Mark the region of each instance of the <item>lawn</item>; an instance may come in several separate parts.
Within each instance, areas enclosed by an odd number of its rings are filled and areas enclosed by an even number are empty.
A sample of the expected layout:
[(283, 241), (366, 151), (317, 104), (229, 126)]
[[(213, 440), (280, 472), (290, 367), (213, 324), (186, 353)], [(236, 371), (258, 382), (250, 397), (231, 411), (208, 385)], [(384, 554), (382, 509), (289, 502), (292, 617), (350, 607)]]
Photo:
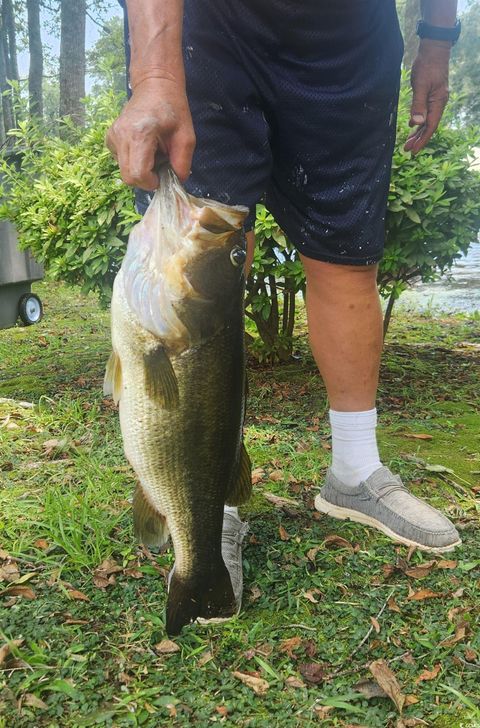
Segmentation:
[(479, 631), (480, 561), (479, 499), (480, 493), (480, 317), (432, 317), (404, 313), (394, 316), (386, 345), (379, 402), (383, 461), (402, 475), (413, 491), (448, 513), (461, 531), (464, 546), (440, 559), (398, 546), (363, 526), (333, 520), (314, 511), (313, 502), (330, 459), (326, 399), (307, 346), (304, 328), (300, 320), (295, 363), (269, 368), (251, 364), (249, 414), (245, 438), (253, 461), (254, 496), (242, 513), (251, 526), (244, 557), (246, 582), (241, 617), (218, 627), (190, 626), (172, 644), (164, 632), (165, 579), (173, 560), (170, 550), (158, 556), (138, 547), (132, 533), (130, 500), (134, 478), (124, 459), (116, 409), (101, 393), (103, 370), (109, 351), (109, 321), (94, 298), (48, 281), (35, 287), (45, 302), (45, 320), (38, 326), (0, 332), (0, 727), (143, 726), (207, 726), (216, 723), (255, 727), (352, 726), (404, 728), (419, 725), (455, 728), (480, 726), (480, 646)]

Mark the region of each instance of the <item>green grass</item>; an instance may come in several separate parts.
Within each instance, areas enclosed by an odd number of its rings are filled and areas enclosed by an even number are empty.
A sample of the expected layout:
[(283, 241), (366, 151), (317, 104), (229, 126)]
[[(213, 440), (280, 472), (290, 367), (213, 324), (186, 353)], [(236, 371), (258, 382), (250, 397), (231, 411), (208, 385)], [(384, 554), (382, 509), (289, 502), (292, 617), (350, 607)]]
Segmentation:
[[(10, 640), (12, 653), (0, 663), (0, 727), (141, 726), (207, 726), (218, 721), (243, 726), (397, 726), (398, 713), (393, 702), (385, 697), (366, 698), (358, 681), (371, 677), (367, 664), (383, 658), (395, 673), (404, 693), (417, 700), (403, 710), (405, 718), (421, 718), (429, 725), (452, 728), (480, 726), (480, 646), (478, 628), (480, 545), (478, 489), (480, 482), (479, 318), (471, 317), (428, 318), (404, 313), (393, 320), (385, 352), (379, 403), (383, 460), (402, 474), (414, 492), (448, 513), (458, 524), (465, 544), (448, 558), (453, 568), (429, 568), (422, 579), (404, 572), (432, 559), (415, 551), (407, 563), (407, 551), (361, 525), (334, 521), (313, 511), (313, 500), (330, 459), (325, 395), (310, 356), (301, 319), (296, 363), (272, 369), (251, 365), (250, 406), (246, 437), (258, 481), (244, 516), (250, 521), (250, 536), (245, 553), (245, 595), (241, 617), (220, 627), (191, 626), (176, 640), (179, 650), (169, 655), (154, 649), (164, 638), (165, 578), (173, 560), (170, 551), (155, 557), (138, 548), (132, 533), (130, 509), (133, 475), (124, 461), (116, 410), (101, 394), (103, 367), (109, 352), (108, 314), (97, 308), (96, 300), (54, 283), (36, 286), (45, 304), (45, 319), (39, 326), (0, 331), (0, 464), (0, 582), (0, 647)], [(253, 672), (270, 684), (262, 697), (231, 675), (235, 671)], [(420, 601), (408, 600), (409, 593), (427, 588), (441, 596)], [(265, 498), (266, 491), (295, 501), (279, 509)], [(319, 664), (317, 685), (306, 681), (304, 664)], [(393, 599), (378, 618), (381, 632), (364, 637), (391, 595)], [(420, 674), (439, 665), (435, 678), (418, 681)], [(304, 687), (290, 687), (288, 678), (301, 680)], [(406, 437), (411, 434), (432, 436), (427, 440)], [(341, 535), (352, 547), (332, 539)]]

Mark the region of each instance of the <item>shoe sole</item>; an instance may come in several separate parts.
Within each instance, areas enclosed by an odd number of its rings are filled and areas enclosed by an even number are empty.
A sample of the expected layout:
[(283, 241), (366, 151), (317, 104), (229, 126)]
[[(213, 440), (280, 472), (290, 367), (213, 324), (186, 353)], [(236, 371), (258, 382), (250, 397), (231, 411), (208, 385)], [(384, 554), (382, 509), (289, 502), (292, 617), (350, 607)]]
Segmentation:
[(439, 547), (427, 546), (407, 538), (393, 531), (386, 525), (374, 518), (358, 511), (334, 505), (322, 498), (321, 495), (317, 495), (314, 503), (316, 509), (320, 512), (332, 517), (343, 520), (350, 520), (365, 525), (370, 526), (380, 531), (390, 538), (394, 542), (410, 546), (414, 546), (420, 550), (436, 553), (445, 553), (453, 550), (462, 543), (461, 539), (449, 545)]

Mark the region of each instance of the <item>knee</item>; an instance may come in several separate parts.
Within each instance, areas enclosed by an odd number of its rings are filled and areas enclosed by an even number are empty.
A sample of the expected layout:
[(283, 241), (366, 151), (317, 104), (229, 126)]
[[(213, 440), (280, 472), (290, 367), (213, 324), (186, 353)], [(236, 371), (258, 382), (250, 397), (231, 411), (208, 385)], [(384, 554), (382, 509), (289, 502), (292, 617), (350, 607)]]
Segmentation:
[(354, 292), (365, 291), (376, 289), (378, 268), (378, 264), (370, 265), (348, 265), (327, 263), (310, 259), (303, 260), (307, 283), (307, 286), (312, 292), (316, 290), (325, 293), (328, 291)]

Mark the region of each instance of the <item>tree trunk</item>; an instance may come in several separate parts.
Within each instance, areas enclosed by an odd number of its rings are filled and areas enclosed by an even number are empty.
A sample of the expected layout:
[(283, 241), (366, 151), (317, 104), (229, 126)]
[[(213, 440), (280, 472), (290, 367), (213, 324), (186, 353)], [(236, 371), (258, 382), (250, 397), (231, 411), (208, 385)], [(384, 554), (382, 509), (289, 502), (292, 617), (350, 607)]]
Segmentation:
[(395, 292), (391, 292), (387, 305), (384, 316), (383, 325), (383, 337), (385, 340), (390, 322), (393, 309), (396, 299)]
[(7, 67), (7, 51), (8, 45), (5, 26), (3, 20), (3, 11), (0, 21), (0, 92), (2, 96), (3, 124), (5, 134), (11, 129), (15, 127), (15, 122), (12, 103), (11, 88), (8, 82)]
[(43, 118), (43, 50), (40, 26), (40, 0), (27, 0), (28, 24), (28, 31), (30, 62), (29, 71), (29, 103), (30, 115)]
[(420, 0), (406, 0), (403, 24), (403, 31), (405, 46), (403, 62), (405, 69), (410, 70), (417, 54), (419, 40), (416, 34), (416, 25), (421, 16), (420, 4)]
[(59, 77), (60, 75), (60, 99), (59, 114), (61, 118), (69, 116), (78, 126), (84, 126), (85, 112), (82, 100), (85, 96), (85, 77), (86, 69), (85, 46), (86, 0), (61, 0), (61, 32)]
[(7, 71), (8, 80), (19, 81), (19, 76), (17, 54), (16, 33), (14, 12), (13, 9), (12, 0), (3, 0), (2, 5), (2, 14), (5, 27), (6, 35), (7, 57), (6, 61)]

